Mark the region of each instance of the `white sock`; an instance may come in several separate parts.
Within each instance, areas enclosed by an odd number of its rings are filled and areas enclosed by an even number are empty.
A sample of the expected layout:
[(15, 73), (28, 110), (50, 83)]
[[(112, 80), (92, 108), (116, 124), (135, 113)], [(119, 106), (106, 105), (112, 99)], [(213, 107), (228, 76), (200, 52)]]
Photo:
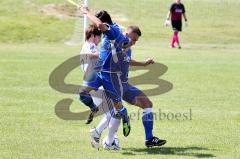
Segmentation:
[(98, 125), (97, 125), (96, 129), (99, 134), (101, 134), (104, 129), (108, 127), (111, 117), (111, 116), (110, 112), (106, 112), (108, 113), (104, 113), (104, 115), (102, 119)]
[(114, 139), (114, 137), (120, 125), (120, 123), (121, 119), (117, 119), (113, 117), (111, 117), (111, 119), (109, 123), (109, 132), (106, 139), (106, 143), (107, 145), (111, 145), (113, 143)]
[(153, 113), (151, 112), (153, 112), (153, 108), (144, 108), (143, 110), (143, 114)]

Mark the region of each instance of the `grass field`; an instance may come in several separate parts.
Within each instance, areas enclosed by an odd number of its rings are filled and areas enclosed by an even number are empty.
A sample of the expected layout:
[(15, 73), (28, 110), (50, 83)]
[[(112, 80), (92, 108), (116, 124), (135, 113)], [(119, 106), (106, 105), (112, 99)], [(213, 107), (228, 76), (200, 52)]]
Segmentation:
[[(154, 134), (169, 141), (163, 148), (146, 149), (144, 145), (144, 133), (141, 121), (136, 116), (132, 118), (132, 132), (128, 138), (123, 137), (121, 129), (118, 133), (122, 149), (118, 152), (106, 151), (102, 149), (98, 152), (90, 146), (88, 130), (96, 125), (102, 117), (97, 117), (90, 126), (79, 120), (62, 120), (55, 113), (55, 104), (63, 98), (70, 98), (74, 100), (71, 111), (76, 113), (87, 109), (78, 100), (75, 94), (65, 94), (52, 89), (49, 85), (49, 76), (56, 67), (68, 59), (78, 54), (81, 46), (68, 46), (63, 43), (71, 37), (75, 22), (74, 18), (61, 18), (43, 15), (38, 10), (43, 6), (50, 3), (68, 4), (62, 0), (9, 0), (0, 2), (0, 126), (0, 158), (4, 159), (11, 158), (85, 158), (157, 158), (240, 158), (240, 81), (240, 49), (239, 12), (240, 2), (232, 0), (184, 0), (189, 21), (189, 28), (185, 28), (181, 36), (183, 50), (167, 48), (171, 32), (170, 28), (166, 28), (162, 25), (170, 2), (166, 0), (122, 0), (114, 2), (109, 0), (89, 1), (94, 10), (104, 8), (114, 15), (124, 16), (127, 20), (122, 21), (121, 25), (137, 24), (142, 28), (143, 36), (134, 48), (134, 58), (140, 60), (151, 56), (159, 63), (164, 64), (169, 69), (160, 78), (173, 84), (173, 88), (169, 92), (155, 96), (151, 96), (155, 111), (169, 114), (188, 113), (191, 109), (191, 120), (159, 119), (155, 120)], [(82, 81), (82, 74), (77, 67), (66, 77), (66, 83), (79, 85)], [(127, 105), (130, 114), (137, 114), (138, 108)], [(139, 88), (145, 90), (156, 86), (150, 82), (152, 84), (139, 85)], [(142, 75), (143, 71), (130, 72), (130, 76)]]

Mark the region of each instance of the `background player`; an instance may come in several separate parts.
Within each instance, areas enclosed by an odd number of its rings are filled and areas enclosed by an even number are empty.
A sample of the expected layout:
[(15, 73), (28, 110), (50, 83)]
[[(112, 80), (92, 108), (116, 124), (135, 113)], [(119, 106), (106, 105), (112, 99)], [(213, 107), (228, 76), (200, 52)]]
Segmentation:
[(171, 17), (171, 22), (174, 34), (173, 34), (170, 46), (172, 48), (176, 47), (174, 46), (175, 42), (176, 42), (179, 49), (181, 49), (181, 45), (180, 44), (178, 32), (181, 32), (182, 30), (182, 16), (184, 17), (186, 26), (187, 26), (187, 20), (185, 12), (185, 8), (183, 4), (182, 5), (181, 0), (175, 0), (175, 1), (171, 6), (167, 16), (167, 18), (165, 22), (165, 25), (168, 25), (170, 23), (169, 21)]

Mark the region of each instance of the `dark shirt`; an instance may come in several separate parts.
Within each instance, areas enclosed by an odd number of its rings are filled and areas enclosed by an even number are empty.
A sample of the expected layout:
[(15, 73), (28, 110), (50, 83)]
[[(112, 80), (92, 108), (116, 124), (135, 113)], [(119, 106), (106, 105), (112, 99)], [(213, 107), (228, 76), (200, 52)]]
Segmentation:
[(177, 21), (181, 21), (182, 19), (182, 14), (185, 13), (185, 8), (183, 4), (182, 3), (178, 4), (177, 3), (173, 3), (170, 8), (171, 16), (171, 20)]

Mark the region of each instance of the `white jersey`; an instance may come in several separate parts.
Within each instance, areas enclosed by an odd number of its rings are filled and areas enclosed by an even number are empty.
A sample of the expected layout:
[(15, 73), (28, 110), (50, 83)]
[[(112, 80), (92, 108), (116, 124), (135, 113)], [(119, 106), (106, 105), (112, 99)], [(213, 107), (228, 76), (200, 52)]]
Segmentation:
[(86, 80), (86, 78), (90, 76), (94, 69), (95, 64), (97, 60), (98, 59), (92, 59), (88, 56), (91, 54), (99, 52), (98, 51), (97, 47), (94, 43), (88, 42), (86, 41), (83, 45), (82, 49), (80, 53), (80, 60), (81, 68), (84, 72), (84, 80)]
[[(84, 77), (83, 79), (85, 83), (86, 78), (90, 76), (93, 73), (95, 64), (98, 59), (96, 58), (90, 58), (89, 54), (90, 55), (98, 52), (97, 46), (93, 43), (89, 42), (86, 41), (83, 45), (83, 46), (80, 53), (80, 61), (81, 69), (82, 69), (84, 73)], [(99, 90), (95, 91), (91, 91), (90, 93), (93, 99), (94, 104), (98, 107), (99, 107), (100, 112), (101, 112), (105, 113), (110, 111), (110, 114), (113, 115), (113, 103), (111, 99), (107, 96), (102, 87), (100, 87)]]

